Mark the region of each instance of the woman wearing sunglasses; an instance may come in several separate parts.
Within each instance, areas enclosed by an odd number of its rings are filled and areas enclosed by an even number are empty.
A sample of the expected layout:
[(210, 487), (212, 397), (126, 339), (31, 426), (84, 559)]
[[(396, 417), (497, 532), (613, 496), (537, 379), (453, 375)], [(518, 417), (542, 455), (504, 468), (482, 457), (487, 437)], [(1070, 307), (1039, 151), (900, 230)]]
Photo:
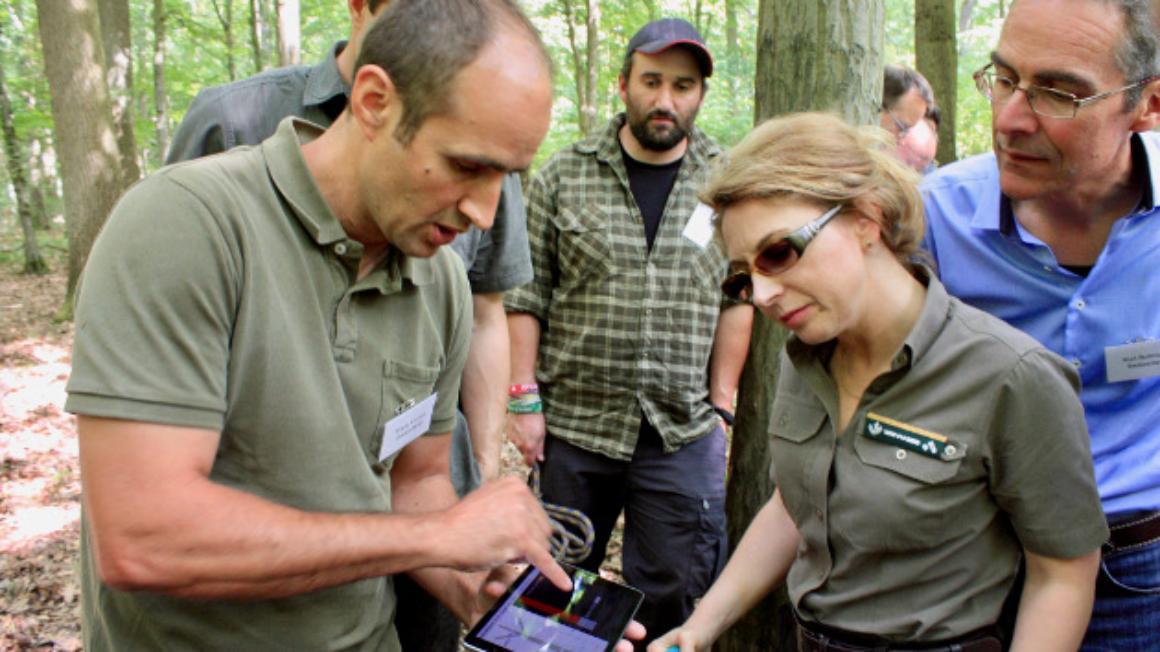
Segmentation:
[(717, 637), (768, 592), (785, 581), (800, 625), (798, 639), (801, 650), (934, 649), (972, 651), (1077, 649), (1090, 614), (1100, 545), (1108, 537), (1095, 486), (1076, 375), (1069, 365), (1014, 328), (951, 297), (928, 268), (914, 261), (925, 223), (915, 175), (892, 157), (889, 138), (878, 128), (853, 128), (832, 115), (804, 114), (765, 122), (735, 147), (701, 196), (713, 209), (734, 270), (722, 285), (725, 294), (748, 301), (793, 332), (781, 356), (770, 428), (776, 491), (749, 527), (726, 568), (684, 626), (653, 643), (650, 652), (706, 650)]

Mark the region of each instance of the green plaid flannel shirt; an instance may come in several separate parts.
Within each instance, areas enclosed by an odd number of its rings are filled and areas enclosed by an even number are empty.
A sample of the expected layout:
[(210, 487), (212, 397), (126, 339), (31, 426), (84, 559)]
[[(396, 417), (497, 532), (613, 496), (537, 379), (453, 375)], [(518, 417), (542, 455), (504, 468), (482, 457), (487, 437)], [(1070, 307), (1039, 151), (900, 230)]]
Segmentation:
[(624, 121), (623, 113), (613, 118), (603, 131), (553, 155), (532, 180), (528, 192), (528, 230), (535, 280), (505, 294), (506, 311), (533, 314), (542, 325), (537, 372), (549, 432), (576, 446), (620, 460), (631, 460), (643, 412), (662, 436), (668, 452), (711, 432), (720, 423), (708, 400), (708, 365), (722, 303), (719, 283), (727, 271), (727, 260), (716, 237), (704, 249), (681, 235), (697, 203), (696, 194), (720, 148), (695, 127), (650, 253), (641, 215), (630, 189), (617, 134)]

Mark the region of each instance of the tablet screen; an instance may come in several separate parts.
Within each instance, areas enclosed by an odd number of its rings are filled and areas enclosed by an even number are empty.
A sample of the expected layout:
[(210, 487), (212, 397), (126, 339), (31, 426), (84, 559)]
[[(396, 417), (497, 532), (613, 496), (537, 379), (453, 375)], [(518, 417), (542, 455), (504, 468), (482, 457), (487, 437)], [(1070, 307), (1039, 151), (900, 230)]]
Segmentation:
[(636, 589), (607, 580), (591, 572), (561, 564), (573, 579), (573, 590), (569, 592), (558, 589), (535, 568), (529, 566), (504, 595), (467, 635), (463, 643), (470, 649), (485, 651), (537, 652), (543, 650), (562, 652), (610, 652), (619, 640), (643, 599), (643, 594)]

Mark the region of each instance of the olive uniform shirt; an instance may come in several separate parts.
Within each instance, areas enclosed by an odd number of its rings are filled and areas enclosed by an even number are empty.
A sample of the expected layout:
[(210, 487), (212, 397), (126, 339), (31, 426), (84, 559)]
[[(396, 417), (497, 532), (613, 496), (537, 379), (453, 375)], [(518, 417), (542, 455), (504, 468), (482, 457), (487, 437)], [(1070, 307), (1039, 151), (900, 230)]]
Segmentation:
[(621, 113), (594, 135), (552, 156), (529, 184), (528, 230), (536, 279), (504, 296), (506, 311), (532, 314), (542, 325), (537, 375), (550, 434), (581, 448), (623, 461), (632, 459), (643, 414), (660, 433), (668, 453), (711, 432), (720, 422), (708, 400), (708, 364), (722, 302), (719, 284), (727, 269), (727, 261), (716, 238), (703, 248), (682, 234), (697, 205), (696, 193), (720, 148), (698, 128), (691, 130), (687, 151), (668, 200), (651, 251), (647, 245), (643, 221), (630, 188), (617, 134), (626, 119)]
[[(443, 249), (430, 259), (407, 258), (395, 250), (365, 278), (355, 281), (362, 245), (348, 237), (322, 196), (303, 160), (299, 143), (321, 133), (309, 123), (286, 120), (271, 140), (216, 157), (169, 167), (134, 186), (119, 203), (92, 250), (78, 298), (73, 366), (66, 409), (73, 413), (214, 430), (222, 434), (210, 477), (213, 481), (291, 507), (314, 512), (387, 512), (391, 509), (390, 459), (378, 463), (384, 423), (416, 402), (437, 393), (430, 433), (452, 429), (459, 381), (471, 333), (470, 295), (459, 258)], [(95, 571), (88, 534), (81, 539), (85, 650), (163, 650), (399, 649), (392, 621), (396, 603), (389, 578), (371, 578), (282, 599), (236, 601), (183, 599), (142, 591), (125, 593), (102, 584)]]
[(995, 622), (1013, 582), (1023, 548), (1038, 555), (1073, 559), (1097, 549), (1109, 534), (1100, 508), (1075, 371), (1063, 360), (1006, 323), (948, 296), (942, 284), (923, 270), (928, 289), (923, 311), (888, 372), (871, 383), (847, 429), (836, 433), (837, 389), (826, 367), (835, 343), (809, 346), (792, 337), (782, 355), (771, 426), (774, 475), (787, 509), (802, 534), (801, 545), (786, 580), (793, 605), (805, 620), (897, 641), (922, 642), (959, 636)]

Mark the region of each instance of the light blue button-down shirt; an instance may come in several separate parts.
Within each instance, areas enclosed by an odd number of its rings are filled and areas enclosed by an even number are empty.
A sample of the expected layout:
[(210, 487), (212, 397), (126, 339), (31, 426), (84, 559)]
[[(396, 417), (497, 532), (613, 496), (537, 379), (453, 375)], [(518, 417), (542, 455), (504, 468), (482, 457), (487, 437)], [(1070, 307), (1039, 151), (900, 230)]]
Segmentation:
[(1020, 225), (1012, 213), (1009, 200), (1001, 194), (995, 155), (980, 155), (945, 167), (925, 179), (922, 186), (928, 221), (927, 247), (937, 262), (941, 280), (952, 294), (1021, 328), (1076, 366), (1083, 384), (1081, 396), (1091, 437), (1096, 476), (1106, 514), (1113, 515), (1138, 510), (1160, 510), (1160, 375), (1110, 383), (1105, 356), (1108, 347), (1160, 340), (1160, 208), (1155, 204), (1160, 183), (1160, 135), (1149, 133), (1133, 137), (1133, 165), (1144, 165), (1148, 176), (1143, 200), (1137, 210), (1115, 222), (1102, 253), (1086, 278), (1062, 268), (1048, 246)]

